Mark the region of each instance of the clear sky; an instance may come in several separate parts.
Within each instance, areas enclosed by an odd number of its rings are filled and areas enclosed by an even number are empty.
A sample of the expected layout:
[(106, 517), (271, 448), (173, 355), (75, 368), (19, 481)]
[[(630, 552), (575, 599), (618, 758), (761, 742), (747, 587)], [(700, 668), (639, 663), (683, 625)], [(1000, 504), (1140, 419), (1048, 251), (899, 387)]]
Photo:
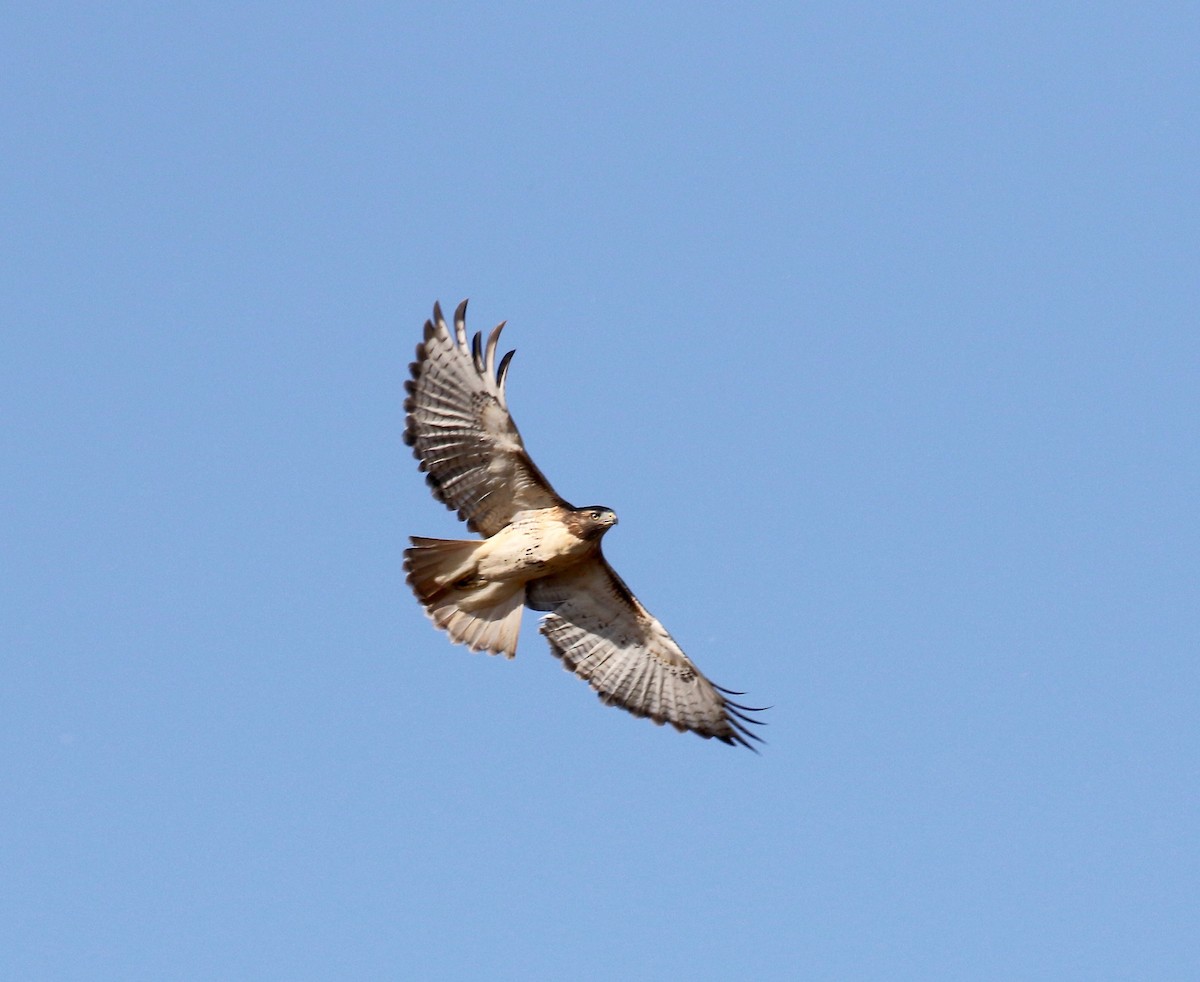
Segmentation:
[[(9, 4), (0, 21), (0, 653), (0, 978), (18, 980), (449, 979), (1192, 980), (1200, 977), (1200, 16), (1194, 3), (683, 4)], [(530, 611), (514, 663), (455, 648), (428, 623), (402, 580), (406, 536), (467, 534), (428, 492), (402, 439), (402, 381), (431, 304), (469, 297), (474, 328), (509, 320), (511, 406), (533, 457), (567, 499), (617, 510), (608, 558), (708, 675), (770, 710), (761, 757), (606, 709), (550, 656)]]

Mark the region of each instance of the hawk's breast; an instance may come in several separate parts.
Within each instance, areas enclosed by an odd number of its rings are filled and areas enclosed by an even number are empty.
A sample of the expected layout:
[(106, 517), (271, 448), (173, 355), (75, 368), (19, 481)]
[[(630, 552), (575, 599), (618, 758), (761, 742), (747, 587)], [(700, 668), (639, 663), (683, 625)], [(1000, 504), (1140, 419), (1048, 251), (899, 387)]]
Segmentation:
[(596, 544), (574, 534), (563, 521), (564, 509), (554, 507), (521, 513), (515, 517), (512, 523), (486, 540), (479, 554), (478, 573), (486, 579), (530, 580), (559, 571), (574, 564), (594, 551)]

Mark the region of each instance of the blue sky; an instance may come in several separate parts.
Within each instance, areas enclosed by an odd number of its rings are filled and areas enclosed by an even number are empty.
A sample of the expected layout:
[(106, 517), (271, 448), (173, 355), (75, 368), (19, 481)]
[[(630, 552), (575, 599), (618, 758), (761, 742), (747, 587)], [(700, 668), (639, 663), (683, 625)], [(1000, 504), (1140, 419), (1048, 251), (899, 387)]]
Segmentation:
[[(0, 501), (0, 790), (0, 976), (16, 979), (1191, 979), (1198, 978), (1200, 501), (1200, 17), (1191, 4), (366, 4), (40, 5), (2, 15), (0, 198)], [(463, 534), (427, 491), (402, 440), (402, 382), (431, 305), (469, 297), (474, 328), (509, 320), (511, 406), (534, 458), (568, 500), (614, 506), (622, 520), (605, 543), (611, 562), (711, 678), (771, 708), (761, 757), (608, 710), (550, 657), (530, 611), (512, 664), (454, 648), (426, 620), (402, 581), (405, 536)]]

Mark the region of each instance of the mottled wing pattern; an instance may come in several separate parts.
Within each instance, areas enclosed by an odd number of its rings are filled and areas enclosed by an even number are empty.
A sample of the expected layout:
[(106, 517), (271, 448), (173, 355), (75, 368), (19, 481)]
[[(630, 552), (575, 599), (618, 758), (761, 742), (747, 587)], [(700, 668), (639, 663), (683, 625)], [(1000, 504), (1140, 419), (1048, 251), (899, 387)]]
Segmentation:
[(411, 366), (412, 379), (407, 382), (405, 442), (410, 445), (435, 496), (466, 521), (471, 529), (488, 537), (503, 528), (520, 511), (565, 504), (530, 459), (506, 405), (505, 382), (512, 351), (496, 363), (496, 351), (503, 323), (492, 331), (485, 344), (478, 332), (469, 344), (465, 326), (466, 300), (456, 309), (453, 334), (449, 331), (439, 305), (435, 304), (433, 318), (425, 323), (424, 339)]
[(712, 684), (692, 663), (659, 621), (646, 610), (600, 554), (560, 574), (528, 584), (526, 604), (534, 609), (550, 611), (539, 628), (565, 666), (590, 683), (605, 704), (618, 705), (637, 716), (729, 743), (753, 748), (749, 740), (760, 741), (745, 725), (760, 723), (746, 714), (760, 711), (731, 701), (727, 696), (740, 695)]

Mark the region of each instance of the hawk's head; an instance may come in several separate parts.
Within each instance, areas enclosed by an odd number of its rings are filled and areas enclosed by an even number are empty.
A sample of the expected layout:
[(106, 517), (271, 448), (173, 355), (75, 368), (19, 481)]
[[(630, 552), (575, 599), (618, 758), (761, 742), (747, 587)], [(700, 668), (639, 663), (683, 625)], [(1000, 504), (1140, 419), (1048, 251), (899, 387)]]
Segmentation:
[(617, 515), (609, 508), (596, 505), (573, 509), (569, 514), (567, 522), (574, 534), (583, 539), (598, 539), (610, 528), (618, 523)]

